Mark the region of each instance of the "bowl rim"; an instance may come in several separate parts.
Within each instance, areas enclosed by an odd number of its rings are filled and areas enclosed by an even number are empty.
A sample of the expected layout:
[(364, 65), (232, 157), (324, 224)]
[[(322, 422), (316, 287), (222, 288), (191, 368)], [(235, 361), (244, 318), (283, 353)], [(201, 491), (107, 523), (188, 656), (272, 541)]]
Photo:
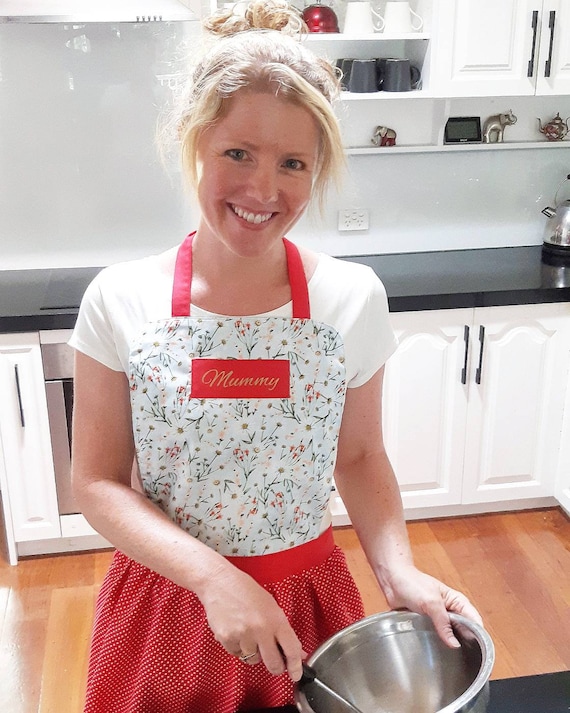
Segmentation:
[[(465, 627), (473, 633), (481, 649), (481, 666), (475, 678), (469, 687), (453, 701), (435, 713), (455, 713), (461, 710), (468, 702), (473, 700), (484, 688), (488, 683), (495, 661), (495, 648), (492, 640), (485, 628), (472, 620), (453, 612), (449, 612), (450, 620), (453, 625), (460, 625)], [(307, 662), (309, 666), (313, 666), (320, 655), (346, 634), (362, 628), (375, 621), (386, 619), (423, 619), (433, 627), (433, 622), (428, 615), (405, 610), (391, 610), (370, 615), (359, 620), (337, 632), (319, 646), (309, 658)], [(296, 684), (294, 693), (296, 702), (302, 695), (302, 701), (312, 709), (302, 690)]]

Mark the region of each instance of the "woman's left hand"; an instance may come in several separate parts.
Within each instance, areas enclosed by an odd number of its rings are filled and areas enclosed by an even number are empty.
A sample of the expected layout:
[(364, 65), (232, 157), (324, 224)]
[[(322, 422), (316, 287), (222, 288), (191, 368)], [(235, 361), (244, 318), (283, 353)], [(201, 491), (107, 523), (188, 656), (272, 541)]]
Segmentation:
[(435, 578), (419, 570), (414, 566), (406, 566), (391, 574), (389, 581), (383, 583), (383, 589), (389, 605), (394, 609), (405, 608), (415, 612), (430, 616), (441, 639), (450, 647), (456, 648), (461, 645), (454, 634), (450, 621), (449, 612), (454, 612), (474, 621), (481, 625), (482, 621), (481, 616), (465, 595), (451, 588)]

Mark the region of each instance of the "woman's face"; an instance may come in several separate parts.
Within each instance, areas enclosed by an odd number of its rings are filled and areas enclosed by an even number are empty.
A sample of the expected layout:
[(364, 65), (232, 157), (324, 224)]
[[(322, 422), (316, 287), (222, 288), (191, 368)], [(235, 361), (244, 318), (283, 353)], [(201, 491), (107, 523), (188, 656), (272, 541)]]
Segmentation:
[(255, 257), (274, 247), (302, 215), (310, 199), (318, 158), (319, 134), (316, 122), (305, 108), (272, 94), (241, 90), (228, 101), (224, 114), (214, 125), (203, 132), (197, 143), (197, 193), (202, 215), (197, 237), (219, 241), (230, 251), (242, 257)]

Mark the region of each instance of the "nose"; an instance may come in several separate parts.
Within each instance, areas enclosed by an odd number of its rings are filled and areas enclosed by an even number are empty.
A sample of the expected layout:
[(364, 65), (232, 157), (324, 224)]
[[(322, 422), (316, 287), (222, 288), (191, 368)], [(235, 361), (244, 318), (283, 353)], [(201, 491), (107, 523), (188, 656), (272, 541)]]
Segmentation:
[(275, 166), (268, 164), (259, 164), (251, 169), (247, 186), (247, 193), (253, 199), (263, 204), (268, 204), (276, 201), (279, 194), (279, 175), (278, 170)]

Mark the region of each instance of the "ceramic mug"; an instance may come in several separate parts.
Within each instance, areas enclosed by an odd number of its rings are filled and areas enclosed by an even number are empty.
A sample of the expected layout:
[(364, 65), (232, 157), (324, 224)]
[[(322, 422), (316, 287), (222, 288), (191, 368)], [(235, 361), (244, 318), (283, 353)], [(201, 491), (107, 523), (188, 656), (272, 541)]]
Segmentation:
[(377, 78), (377, 64), (375, 59), (354, 59), (351, 64), (350, 77), (348, 83), (348, 88), (350, 92), (359, 93), (366, 93), (378, 91)]
[(344, 90), (349, 90), (349, 86), (350, 78), (352, 67), (354, 60), (353, 58), (341, 58), (337, 60), (336, 65), (341, 71), (341, 88)]
[(222, 5), (222, 9), (227, 11), (232, 10), (233, 14), (238, 15), (244, 17), (249, 4), (248, 2), (243, 2), (227, 2)]
[(384, 21), (379, 12), (375, 9), (370, 1), (354, 0), (350, 0), (347, 4), (343, 32), (344, 34), (359, 35), (372, 34), (377, 31), (381, 31), (384, 27)]
[(409, 59), (401, 58), (385, 58), (377, 60), (378, 84), (379, 89), (389, 92), (401, 92), (410, 91), (417, 88), (421, 79), (421, 75), (420, 71), (416, 66), (412, 65)]
[(383, 18), (384, 22), (384, 34), (406, 34), (419, 31), (423, 26), (423, 20), (417, 13), (412, 10), (409, 2), (397, 1), (387, 1)]

